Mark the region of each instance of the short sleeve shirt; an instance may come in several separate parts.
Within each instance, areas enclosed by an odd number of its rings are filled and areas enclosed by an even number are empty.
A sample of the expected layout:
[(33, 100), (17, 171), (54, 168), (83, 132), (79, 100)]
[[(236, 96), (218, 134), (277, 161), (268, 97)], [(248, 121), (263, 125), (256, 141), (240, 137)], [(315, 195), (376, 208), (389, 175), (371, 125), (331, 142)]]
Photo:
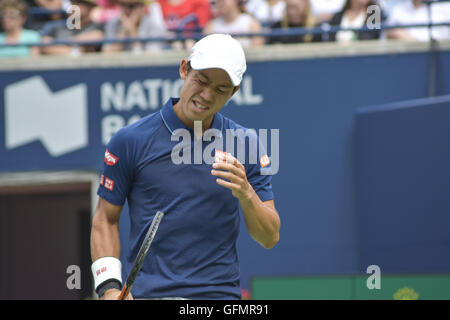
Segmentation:
[[(211, 130), (214, 134), (200, 139), (195, 139), (193, 130), (186, 127), (176, 115), (173, 108), (178, 99), (171, 99), (159, 112), (146, 116), (137, 122), (121, 129), (112, 137), (107, 147), (98, 195), (113, 204), (122, 206), (127, 200), (129, 206), (130, 226), (129, 254), (125, 262), (129, 266), (133, 263), (151, 221), (158, 210), (165, 214), (152, 245), (151, 252), (147, 257), (133, 287), (133, 295), (138, 298), (181, 297), (195, 299), (240, 299), (239, 265), (236, 244), (240, 226), (239, 202), (228, 189), (216, 183), (216, 177), (211, 174), (212, 166), (216, 152), (234, 150), (242, 159), (249, 181), (262, 201), (273, 200), (271, 176), (261, 174), (261, 161), (255, 161), (253, 143), (259, 145), (257, 136), (251, 133), (243, 138), (237, 134), (233, 148), (224, 141), (238, 130), (249, 133), (247, 129), (218, 113), (214, 117)], [(239, 152), (239, 139), (249, 142)]]

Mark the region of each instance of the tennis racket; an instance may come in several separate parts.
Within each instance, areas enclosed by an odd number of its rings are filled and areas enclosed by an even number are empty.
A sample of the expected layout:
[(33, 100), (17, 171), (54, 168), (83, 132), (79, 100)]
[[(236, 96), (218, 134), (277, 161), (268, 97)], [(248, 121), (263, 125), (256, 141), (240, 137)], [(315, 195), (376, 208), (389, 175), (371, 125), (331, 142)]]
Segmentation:
[(119, 300), (124, 300), (128, 295), (142, 266), (145, 259), (149, 251), (152, 242), (155, 236), (158, 229), (160, 223), (165, 213), (158, 211), (153, 219), (137, 255), (136, 259), (124, 285), (119, 296)]

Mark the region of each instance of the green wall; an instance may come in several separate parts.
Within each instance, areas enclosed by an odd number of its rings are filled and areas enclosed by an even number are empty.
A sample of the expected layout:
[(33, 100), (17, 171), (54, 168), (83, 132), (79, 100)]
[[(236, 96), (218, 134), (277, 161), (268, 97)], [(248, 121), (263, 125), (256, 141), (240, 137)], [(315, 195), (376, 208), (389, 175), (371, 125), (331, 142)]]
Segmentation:
[(381, 289), (367, 289), (367, 280), (370, 275), (366, 276), (338, 276), (304, 277), (256, 277), (251, 279), (251, 293), (253, 299), (264, 299), (275, 300), (279, 299), (288, 300), (373, 300), (381, 299), (383, 300), (404, 299), (423, 299), (450, 300), (450, 274), (440, 275), (381, 275)]

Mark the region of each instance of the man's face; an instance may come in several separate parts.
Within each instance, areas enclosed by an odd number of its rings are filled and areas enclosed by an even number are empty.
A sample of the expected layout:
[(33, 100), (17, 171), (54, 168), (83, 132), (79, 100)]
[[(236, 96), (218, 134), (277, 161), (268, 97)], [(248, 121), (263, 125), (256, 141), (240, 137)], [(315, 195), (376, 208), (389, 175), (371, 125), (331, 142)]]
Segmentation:
[(180, 100), (175, 109), (177, 114), (186, 125), (193, 126), (193, 121), (203, 121), (203, 126), (209, 126), (213, 118), (214, 114), (218, 112), (232, 96), (235, 92), (234, 87), (227, 73), (221, 69), (190, 70), (190, 72), (187, 71), (187, 61), (183, 60), (180, 66), (180, 77), (185, 81), (180, 92)]

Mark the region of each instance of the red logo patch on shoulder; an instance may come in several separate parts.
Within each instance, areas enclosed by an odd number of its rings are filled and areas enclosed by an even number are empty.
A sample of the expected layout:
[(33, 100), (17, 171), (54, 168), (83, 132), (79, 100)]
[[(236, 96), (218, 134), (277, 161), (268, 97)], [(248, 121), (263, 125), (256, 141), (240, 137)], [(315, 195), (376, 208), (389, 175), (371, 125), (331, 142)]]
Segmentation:
[(104, 187), (111, 191), (113, 191), (114, 183), (114, 181), (113, 180), (106, 177), (105, 176)]
[(105, 154), (105, 163), (109, 166), (114, 166), (118, 161), (118, 157), (117, 157), (112, 154), (106, 149)]

